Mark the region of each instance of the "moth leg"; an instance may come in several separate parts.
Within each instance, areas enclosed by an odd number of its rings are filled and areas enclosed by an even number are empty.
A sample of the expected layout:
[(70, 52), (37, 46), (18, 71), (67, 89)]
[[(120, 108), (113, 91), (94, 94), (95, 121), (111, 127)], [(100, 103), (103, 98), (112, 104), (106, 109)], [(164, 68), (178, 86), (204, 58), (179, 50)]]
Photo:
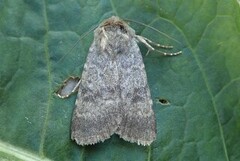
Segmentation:
[(135, 35), (137, 40), (143, 43), (148, 49), (148, 51), (146, 55), (148, 55), (149, 51), (154, 51), (155, 49), (147, 42), (143, 36)]
[(69, 96), (77, 91), (80, 83), (81, 81), (79, 77), (69, 77), (68, 79), (64, 81), (63, 85), (55, 92), (56, 95), (61, 98), (65, 98), (69, 97)]
[(147, 38), (142, 36), (139, 37), (141, 37), (145, 40), (147, 40), (145, 41), (157, 47), (168, 49), (172, 49), (174, 47), (169, 45), (164, 45), (154, 42)]
[(104, 50), (106, 46), (108, 41), (108, 37), (104, 28), (105, 27), (101, 27), (100, 31), (102, 36), (101, 38), (100, 45), (103, 50)]
[(169, 52), (164, 52), (156, 49), (149, 44), (151, 44), (157, 47), (168, 49), (172, 49), (173, 47), (174, 46), (163, 45), (156, 43), (142, 36), (136, 35), (136, 39), (144, 44), (148, 49), (146, 56), (147, 55), (148, 55), (150, 51), (155, 51), (165, 56), (174, 56), (178, 55), (182, 53), (182, 51), (174, 52), (173, 53)]

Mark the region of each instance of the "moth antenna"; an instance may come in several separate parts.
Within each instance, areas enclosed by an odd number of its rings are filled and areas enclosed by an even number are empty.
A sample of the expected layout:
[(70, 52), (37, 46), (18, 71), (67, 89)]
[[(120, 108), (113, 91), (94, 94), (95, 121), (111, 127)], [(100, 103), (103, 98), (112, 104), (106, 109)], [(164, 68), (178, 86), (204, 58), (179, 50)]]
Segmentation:
[(80, 41), (81, 40), (85, 37), (91, 32), (98, 27), (96, 26), (98, 25), (94, 25), (94, 26), (89, 29), (91, 30), (89, 30), (80, 36), (80, 38), (76, 41), (71, 49), (63, 56), (57, 61), (57, 64), (62, 61), (65, 57), (71, 53), (72, 51), (77, 45)]
[[(147, 38), (142, 36), (136, 35), (137, 40), (138, 40), (144, 44), (148, 49), (147, 53), (145, 54), (148, 55), (150, 51), (155, 51), (165, 56), (174, 56), (178, 55), (182, 53), (182, 51), (174, 52), (163, 52), (159, 50), (156, 50), (153, 46), (154, 46), (161, 48), (167, 49), (171, 49), (174, 47), (170, 45), (164, 45), (154, 42)], [(180, 42), (166, 34), (153, 27), (138, 21), (133, 20), (129, 19), (125, 19), (123, 20), (128, 21), (136, 23), (142, 25), (151, 29), (159, 33), (176, 42), (180, 44), (181, 44)], [(152, 46), (150, 45), (154, 45)]]
[(137, 24), (139, 24), (143, 26), (147, 27), (159, 33), (160, 34), (161, 34), (170, 39), (178, 43), (179, 44), (181, 44), (181, 42), (179, 42), (179, 41), (175, 39), (163, 32), (162, 32), (155, 28), (151, 26), (141, 22), (126, 18), (122, 20), (126, 21), (133, 22)]

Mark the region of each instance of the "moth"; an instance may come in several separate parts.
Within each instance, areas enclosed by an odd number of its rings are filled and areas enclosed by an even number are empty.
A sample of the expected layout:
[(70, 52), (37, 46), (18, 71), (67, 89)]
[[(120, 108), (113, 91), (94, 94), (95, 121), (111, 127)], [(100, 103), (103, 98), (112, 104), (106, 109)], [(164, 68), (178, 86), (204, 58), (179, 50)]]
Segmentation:
[[(141, 53), (137, 43), (142, 42), (148, 47), (149, 51), (155, 50), (151, 45), (156, 45), (163, 48), (171, 48), (171, 46), (166, 46), (157, 44), (144, 37), (135, 34), (135, 32), (126, 22), (115, 16), (114, 16), (102, 22), (94, 31), (94, 40), (90, 47), (86, 62), (83, 69), (81, 79), (76, 81), (72, 77), (71, 81), (77, 84), (72, 90), (78, 90), (78, 93), (72, 117), (71, 132), (71, 137), (78, 145), (91, 145), (105, 140), (111, 137), (111, 135), (116, 134), (121, 138), (132, 143), (136, 143), (139, 145), (150, 145), (156, 138), (156, 121), (152, 105), (153, 104), (147, 80), (147, 77)], [(164, 55), (177, 55), (182, 52), (177, 52), (175, 53), (161, 53)], [(57, 94), (62, 97), (61, 91)], [(66, 87), (68, 84), (66, 81)]]

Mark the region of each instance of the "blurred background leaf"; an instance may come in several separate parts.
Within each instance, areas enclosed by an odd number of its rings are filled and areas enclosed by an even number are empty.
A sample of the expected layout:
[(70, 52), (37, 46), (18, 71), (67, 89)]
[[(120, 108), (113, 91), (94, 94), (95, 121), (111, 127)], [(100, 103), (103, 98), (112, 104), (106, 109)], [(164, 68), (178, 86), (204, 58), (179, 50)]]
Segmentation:
[[(239, 103), (240, 93), (240, 33), (240, 16), (239, 1), (233, 0), (215, 0), (209, 1), (197, 0), (193, 1), (181, 0), (169, 1), (165, 0), (151, 1), (136, 0), (132, 1), (125, 0), (121, 1), (113, 0), (50, 0), (46, 1), (32, 0), (0, 0), (0, 160), (45, 160), (68, 161), (82, 160), (91, 161), (105, 161), (109, 160), (120, 161), (161, 161), (199, 161), (240, 161), (240, 107)], [(53, 94), (65, 79), (71, 76), (80, 76), (93, 36), (92, 32), (80, 41), (75, 48), (71, 50), (77, 40), (91, 28), (112, 15), (130, 19), (144, 23), (165, 33), (156, 32), (147, 27), (134, 23), (130, 23), (137, 33), (162, 44), (170, 44), (174, 46), (174, 51), (182, 50), (183, 54), (176, 57), (163, 57), (153, 52), (145, 57), (146, 48), (140, 44), (148, 77), (149, 84), (154, 104), (153, 108), (157, 118), (157, 139), (149, 148), (126, 142), (114, 135), (103, 143), (84, 147), (79, 146), (70, 140), (70, 131), (71, 117), (74, 106), (76, 95), (64, 100), (59, 99)], [(162, 105), (158, 100), (165, 99), (169, 101), (170, 105)]]

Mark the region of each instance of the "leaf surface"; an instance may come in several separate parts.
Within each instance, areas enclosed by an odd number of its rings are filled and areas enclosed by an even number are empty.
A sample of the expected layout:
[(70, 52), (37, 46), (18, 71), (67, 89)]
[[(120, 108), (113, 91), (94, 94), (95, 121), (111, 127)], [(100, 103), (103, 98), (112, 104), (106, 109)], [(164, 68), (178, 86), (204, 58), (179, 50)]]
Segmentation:
[[(240, 33), (240, 16), (239, 1), (214, 0), (210, 1), (197, 0), (193, 1), (181, 0), (169, 1), (165, 0), (153, 1), (144, 1), (90, 0), (86, 1), (82, 0), (55, 0), (43, 1), (31, 0), (9, 1), (0, 0), (0, 138), (0, 160), (45, 160), (68, 161), (72, 160), (101, 161), (113, 160), (118, 161), (151, 161), (176, 161), (180, 160), (185, 161), (235, 161), (240, 160), (240, 106), (239, 102), (240, 94)], [(64, 100), (57, 98), (54, 93), (65, 79), (71, 76), (80, 76), (87, 56), (88, 50), (93, 39), (93, 32), (81, 39), (74, 49), (70, 50), (82, 35), (111, 15), (117, 16), (141, 22), (159, 30), (155, 31), (148, 27), (133, 23), (129, 23), (138, 34), (160, 43), (174, 45), (173, 51), (182, 50), (183, 54), (175, 57), (164, 57), (155, 52), (145, 55), (147, 51), (143, 44), (139, 45), (143, 55), (150, 88), (154, 104), (153, 108), (155, 112), (157, 121), (157, 140), (149, 147), (140, 146), (123, 141), (116, 135), (102, 143), (91, 146), (80, 147), (70, 140), (70, 131), (71, 117), (74, 106), (76, 95)], [(162, 105), (159, 100), (165, 99), (169, 101), (170, 105)]]

